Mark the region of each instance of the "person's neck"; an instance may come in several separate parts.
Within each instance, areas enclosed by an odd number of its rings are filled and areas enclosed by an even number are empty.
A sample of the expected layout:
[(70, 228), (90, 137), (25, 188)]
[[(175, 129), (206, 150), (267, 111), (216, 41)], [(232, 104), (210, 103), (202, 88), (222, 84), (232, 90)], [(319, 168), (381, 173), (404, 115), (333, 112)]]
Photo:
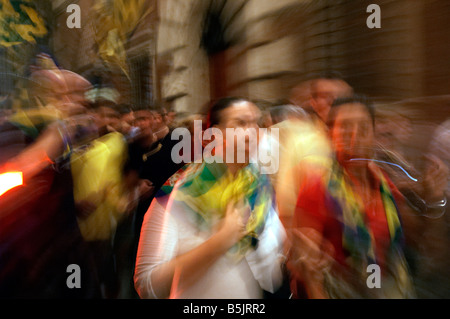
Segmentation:
[(140, 143), (143, 148), (149, 148), (158, 140), (155, 136), (154, 134), (148, 134), (148, 135), (141, 139), (140, 142)]
[(156, 136), (157, 140), (159, 140), (165, 137), (169, 132), (169, 127), (165, 125), (161, 127), (153, 134)]
[(371, 179), (368, 165), (348, 165), (344, 168), (349, 176), (355, 183), (356, 184), (361, 187), (369, 187)]

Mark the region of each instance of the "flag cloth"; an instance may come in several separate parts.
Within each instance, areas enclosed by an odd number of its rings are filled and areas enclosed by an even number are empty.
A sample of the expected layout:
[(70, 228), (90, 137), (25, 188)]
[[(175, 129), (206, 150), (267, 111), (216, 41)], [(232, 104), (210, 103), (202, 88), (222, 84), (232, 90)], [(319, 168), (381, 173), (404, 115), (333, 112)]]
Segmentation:
[[(327, 185), (329, 193), (335, 200), (340, 207), (336, 211), (342, 226), (342, 244), (344, 249), (349, 253), (348, 265), (363, 276), (367, 277), (367, 266), (371, 264), (376, 264), (377, 260), (375, 252), (375, 239), (371, 230), (367, 225), (365, 218), (364, 205), (359, 195), (353, 191), (348, 177), (343, 169), (336, 163), (331, 171)], [(389, 273), (394, 277), (399, 289), (407, 295), (412, 289), (412, 284), (409, 273), (403, 253), (403, 234), (397, 206), (387, 180), (381, 171), (377, 166), (372, 165), (371, 170), (380, 181), (379, 190), (385, 213), (390, 237), (390, 244), (386, 256)]]
[[(220, 163), (193, 163), (186, 166), (178, 181), (175, 185), (171, 196), (171, 200), (183, 202), (188, 209), (194, 214), (199, 229), (204, 230), (210, 229), (220, 220), (224, 217), (228, 203), (236, 203), (242, 213), (248, 234), (238, 243), (230, 249), (229, 254), (240, 260), (245, 254), (247, 250), (257, 245), (258, 237), (264, 229), (266, 219), (270, 210), (275, 203), (274, 198), (274, 192), (267, 176), (260, 173), (255, 165), (250, 164), (240, 170), (234, 175), (230, 173), (226, 164)], [(169, 184), (162, 188), (163, 193), (172, 191)]]

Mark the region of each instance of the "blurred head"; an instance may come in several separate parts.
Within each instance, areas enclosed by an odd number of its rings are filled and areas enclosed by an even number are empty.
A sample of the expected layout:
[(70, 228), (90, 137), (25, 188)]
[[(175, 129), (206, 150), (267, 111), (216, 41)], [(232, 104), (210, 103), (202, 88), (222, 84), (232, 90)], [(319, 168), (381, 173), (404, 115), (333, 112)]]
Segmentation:
[[(246, 162), (249, 158), (249, 155), (251, 150), (250, 139), (254, 139), (254, 141), (257, 145), (258, 136), (257, 136), (261, 114), (259, 108), (253, 103), (243, 98), (231, 97), (223, 98), (216, 102), (210, 110), (208, 116), (208, 127), (215, 127), (221, 130), (224, 144), (224, 151), (227, 152), (233, 151), (236, 159), (239, 149), (239, 143), (244, 143), (244, 147)], [(227, 141), (227, 129), (241, 129), (239, 130), (234, 130), (233, 141)]]
[(299, 106), (303, 108), (310, 108), (311, 90), (311, 82), (313, 81), (303, 81), (295, 86), (291, 89), (289, 99), (289, 103)]
[[(363, 158), (367, 159), (373, 157), (374, 131), (374, 111), (372, 105), (363, 97), (354, 97), (350, 98), (337, 99), (333, 104), (330, 110), (328, 120), (329, 131), (332, 143), (335, 150), (337, 159), (341, 165), (349, 165), (348, 160), (355, 158)], [(355, 164), (367, 162), (354, 161)]]
[(341, 98), (351, 96), (353, 92), (352, 88), (344, 81), (340, 79), (336, 78), (320, 78), (311, 81), (310, 96), (310, 105), (316, 114), (317, 114), (325, 123), (328, 117), (328, 113), (333, 103), (337, 98)]
[(112, 106), (103, 105), (98, 107), (97, 112), (99, 117), (101, 121), (101, 126), (107, 128), (105, 129), (109, 132), (116, 131), (121, 132), (122, 130), (121, 114)]
[(125, 113), (121, 113), (120, 117), (122, 128), (122, 133), (126, 135), (127, 134), (129, 134), (132, 129), (134, 125), (135, 120), (134, 113), (131, 111)]
[(134, 112), (134, 126), (138, 127), (144, 135), (145, 134), (153, 134), (154, 131), (156, 126), (154, 112), (153, 112), (149, 110), (139, 110)]
[(63, 117), (68, 117), (84, 113), (88, 104), (85, 94), (91, 87), (91, 83), (81, 76), (71, 71), (58, 69), (53, 69), (49, 70), (39, 70), (32, 73), (30, 80), (30, 86), (29, 90), (31, 98), (35, 100), (38, 105), (48, 106), (51, 105), (60, 111)]
[(168, 118), (168, 113), (166, 109), (162, 107), (154, 111), (153, 110), (154, 122), (154, 127), (156, 131), (158, 131), (164, 128), (168, 125), (168, 122), (170, 122)]
[(130, 112), (122, 114), (121, 116), (121, 120), (129, 126), (133, 126), (135, 122), (135, 117), (134, 112), (130, 111)]
[(174, 123), (176, 116), (176, 112), (172, 111), (171, 111), (167, 113), (166, 119), (166, 123), (169, 127), (170, 126)]

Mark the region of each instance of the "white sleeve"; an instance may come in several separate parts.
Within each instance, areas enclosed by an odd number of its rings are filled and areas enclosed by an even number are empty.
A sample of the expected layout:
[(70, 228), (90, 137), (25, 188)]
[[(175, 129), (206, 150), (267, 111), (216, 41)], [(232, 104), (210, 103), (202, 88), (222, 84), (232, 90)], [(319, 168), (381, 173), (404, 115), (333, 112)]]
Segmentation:
[(158, 296), (158, 283), (152, 277), (152, 273), (155, 267), (159, 265), (167, 262), (174, 258), (177, 250), (178, 235), (176, 223), (170, 213), (155, 199), (152, 203), (144, 217), (140, 236), (135, 268), (134, 282), (136, 290), (141, 298), (160, 298), (163, 296)]
[(272, 207), (267, 220), (263, 232), (259, 238), (257, 249), (247, 254), (246, 259), (255, 278), (258, 281), (261, 288), (269, 292), (274, 293), (281, 285), (283, 280), (282, 265), (284, 261), (283, 248), (284, 241), (286, 238), (286, 232), (280, 221), (276, 212)]

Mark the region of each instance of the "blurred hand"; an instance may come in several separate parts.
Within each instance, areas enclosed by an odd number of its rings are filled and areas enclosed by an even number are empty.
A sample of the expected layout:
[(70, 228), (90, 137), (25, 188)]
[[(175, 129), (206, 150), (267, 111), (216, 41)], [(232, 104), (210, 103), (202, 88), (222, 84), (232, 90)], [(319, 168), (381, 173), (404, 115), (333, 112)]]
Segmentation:
[(146, 179), (140, 179), (139, 182), (138, 186), (139, 188), (139, 196), (142, 200), (143, 199), (149, 198), (154, 191), (155, 189), (152, 182), (150, 180)]
[(247, 235), (246, 225), (245, 225), (242, 212), (237, 207), (236, 209), (235, 203), (229, 203), (227, 206), (225, 215), (219, 227), (218, 233), (222, 235), (224, 239), (224, 243), (230, 248), (237, 243), (244, 237)]
[(323, 238), (322, 234), (311, 228), (305, 228), (295, 229), (292, 229), (292, 240), (291, 253), (289, 261), (289, 266), (293, 272), (298, 274), (301, 278), (307, 276), (307, 277), (311, 276), (317, 278), (321, 278), (323, 270), (332, 265), (334, 258), (334, 248), (332, 244)]

